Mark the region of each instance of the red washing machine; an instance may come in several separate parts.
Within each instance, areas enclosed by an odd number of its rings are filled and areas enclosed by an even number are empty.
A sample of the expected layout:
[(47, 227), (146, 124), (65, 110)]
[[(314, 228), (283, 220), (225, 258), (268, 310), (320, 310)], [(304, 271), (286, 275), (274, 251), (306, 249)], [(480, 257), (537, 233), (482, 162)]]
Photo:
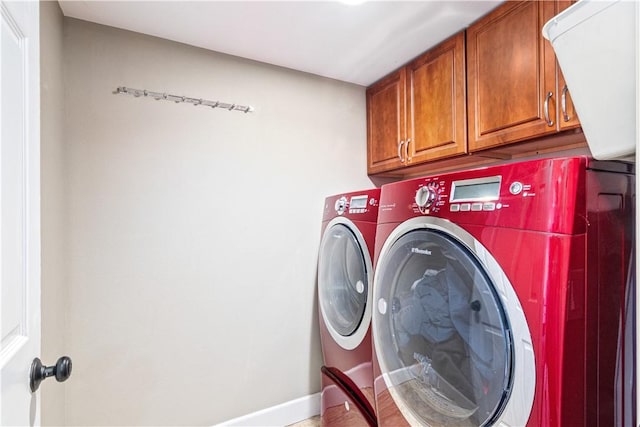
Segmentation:
[(625, 342), (623, 326), (632, 314), (625, 300), (631, 298), (634, 277), (631, 269), (635, 195), (633, 166), (624, 163), (595, 161), (585, 157), (569, 157), (521, 162), (437, 175), (382, 186), (375, 253), (374, 310), (372, 317), (375, 389), (378, 423), (382, 426), (418, 425), (437, 426), (599, 426), (636, 425), (621, 403), (626, 384), (634, 375), (623, 355), (633, 342)]
[(376, 426), (373, 391), (371, 328), (373, 270), (372, 261), (377, 221), (380, 189), (372, 189), (359, 192), (338, 195), (326, 198), (323, 218), (321, 243), (319, 251), (318, 272), (319, 321), (324, 365), (322, 369), (321, 419), (323, 426)]

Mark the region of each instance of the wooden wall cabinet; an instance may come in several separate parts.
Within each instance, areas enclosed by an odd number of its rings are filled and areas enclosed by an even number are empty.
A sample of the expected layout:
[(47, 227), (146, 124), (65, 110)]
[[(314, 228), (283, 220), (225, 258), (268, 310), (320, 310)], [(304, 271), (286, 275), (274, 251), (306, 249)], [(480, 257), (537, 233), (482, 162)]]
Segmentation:
[(476, 165), (493, 160), (587, 146), (581, 132), (560, 132), (581, 127), (551, 44), (542, 36), (542, 27), (550, 19), (571, 5), (576, 0), (528, 1), (506, 2), (475, 22), (466, 30), (455, 35), (369, 87), (366, 93), (367, 111), (368, 175), (409, 176), (423, 173), (426, 168), (440, 170)]
[(404, 146), (406, 127), (405, 107), (406, 109), (405, 90), (406, 70), (402, 68), (386, 77), (368, 88), (366, 93), (367, 127), (367, 157), (368, 173), (373, 174), (396, 169), (402, 167), (404, 163)]
[(368, 162), (368, 174), (374, 174), (389, 171), (466, 153), (467, 149), (465, 63), (465, 39), (464, 32), (460, 32), (368, 88), (366, 94), (367, 108)]
[[(506, 2), (467, 28), (467, 81), (469, 94), (468, 105), (469, 149), (472, 152), (555, 133), (580, 125), (573, 108), (558, 67), (552, 45), (541, 35), (542, 26), (560, 11), (560, 7), (566, 7), (571, 3), (561, 6), (557, 1), (522, 1), (518, 2)], [(565, 111), (560, 110), (564, 94)]]

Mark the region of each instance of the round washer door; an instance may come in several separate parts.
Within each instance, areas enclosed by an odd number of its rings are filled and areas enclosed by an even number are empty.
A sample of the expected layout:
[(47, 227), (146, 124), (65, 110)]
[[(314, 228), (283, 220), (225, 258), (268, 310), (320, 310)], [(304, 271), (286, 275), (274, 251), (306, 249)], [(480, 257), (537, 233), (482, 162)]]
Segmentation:
[(340, 217), (329, 222), (323, 236), (320, 246), (318, 268), (318, 281), (319, 303), (323, 319), (333, 339), (342, 347), (348, 350), (356, 348), (362, 341), (369, 327), (371, 319), (371, 304), (372, 288), (371, 261), (368, 249), (361, 233), (350, 220)]
[(485, 248), (461, 227), (443, 219), (426, 217), (408, 220), (395, 229), (384, 244), (378, 261), (374, 286), (373, 332), (376, 354), (385, 383), (393, 400), (411, 425), (443, 426), (526, 425), (532, 406), (535, 387), (535, 365), (530, 333), (515, 291), (501, 268)]

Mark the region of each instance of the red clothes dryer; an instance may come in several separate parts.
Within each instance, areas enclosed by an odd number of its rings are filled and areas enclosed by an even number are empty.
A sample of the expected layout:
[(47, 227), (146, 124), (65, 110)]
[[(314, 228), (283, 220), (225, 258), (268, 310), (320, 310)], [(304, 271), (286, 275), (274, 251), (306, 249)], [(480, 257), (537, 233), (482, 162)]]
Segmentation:
[(371, 328), (373, 270), (372, 263), (380, 190), (373, 189), (364, 191), (326, 197), (322, 227), (322, 238), (319, 251), (318, 270), (319, 323), (324, 365), (322, 372), (321, 421), (324, 426), (353, 425), (375, 425), (375, 410), (373, 404), (373, 388)]
[(632, 166), (624, 163), (595, 161), (585, 157), (568, 157), (521, 162), (437, 175), (382, 186), (376, 241), (373, 327), (375, 392), (379, 425), (386, 426), (417, 425), (440, 426), (594, 426), (635, 425), (635, 420), (623, 420), (625, 413), (620, 402), (625, 380), (634, 376), (623, 362), (625, 303), (630, 284), (630, 262), (633, 234), (634, 179)]

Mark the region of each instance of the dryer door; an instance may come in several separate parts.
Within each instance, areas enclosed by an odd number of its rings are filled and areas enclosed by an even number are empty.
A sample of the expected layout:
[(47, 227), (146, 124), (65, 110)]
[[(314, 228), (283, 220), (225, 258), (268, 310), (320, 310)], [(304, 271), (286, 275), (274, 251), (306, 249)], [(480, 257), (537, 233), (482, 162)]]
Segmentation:
[[(475, 426), (499, 424), (504, 425), (525, 425), (532, 405), (535, 377), (530, 335), (513, 289), (495, 261), (473, 237), (449, 221), (435, 218), (417, 218), (400, 225), (385, 243), (379, 258), (374, 287), (375, 304), (373, 330), (376, 353), (385, 382), (394, 401), (406, 419), (413, 425), (438, 425)], [(516, 379), (515, 364), (531, 370), (524, 378)], [(514, 336), (513, 322), (517, 322), (517, 332)], [(509, 408), (511, 400), (518, 406)]]
[(371, 261), (368, 249), (362, 235), (355, 225), (350, 220), (341, 217), (333, 220), (328, 224), (320, 246), (318, 272), (318, 281), (319, 303), (323, 319), (332, 337), (341, 347), (350, 350), (358, 346), (366, 334), (371, 320), (371, 309), (368, 303), (371, 299)]

